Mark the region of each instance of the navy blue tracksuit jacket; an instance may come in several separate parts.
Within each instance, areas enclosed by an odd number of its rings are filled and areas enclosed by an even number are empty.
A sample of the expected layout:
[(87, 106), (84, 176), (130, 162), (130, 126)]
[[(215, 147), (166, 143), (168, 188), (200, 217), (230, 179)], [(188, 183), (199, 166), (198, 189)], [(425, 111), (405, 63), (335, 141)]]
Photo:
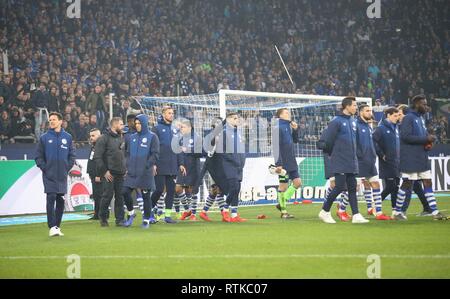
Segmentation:
[(330, 152), (327, 152), (326, 144), (324, 138), (326, 137), (327, 133), (327, 129), (325, 128), (322, 132), (322, 133), (316, 145), (317, 148), (323, 151), (324, 167), (324, 171), (325, 179), (329, 179), (335, 175), (331, 171), (331, 161)]
[(203, 155), (202, 145), (202, 140), (199, 135), (192, 130), (188, 136), (180, 135), (180, 146), (186, 149), (180, 154), (182, 157), (181, 159), (186, 169), (186, 176), (179, 174), (177, 178), (177, 184), (184, 186), (194, 186), (195, 183), (200, 174), (200, 159)]
[(428, 135), (424, 119), (417, 111), (411, 110), (407, 114), (403, 119), (400, 128), (400, 171), (404, 173), (409, 173), (422, 172), (431, 170), (431, 164), (428, 158), (428, 153), (423, 146), (427, 143), (427, 137)]
[(378, 174), (376, 167), (376, 154), (373, 142), (372, 135), (372, 129), (369, 124), (360, 118), (358, 118), (357, 123), (357, 152), (358, 164), (359, 172), (358, 177), (372, 177)]
[(173, 139), (175, 134), (175, 139), (179, 131), (170, 123), (166, 123), (161, 116), (158, 119), (158, 124), (154, 127), (152, 131), (158, 136), (160, 144), (159, 159), (156, 164), (157, 166), (157, 175), (169, 175), (176, 176), (179, 172), (179, 167), (183, 163), (182, 159), (182, 155), (174, 152), (171, 145)]
[(334, 117), (328, 125), (324, 135), (325, 147), (325, 151), (331, 153), (331, 173), (350, 173), (357, 174), (359, 171), (358, 166), (358, 162), (356, 153), (357, 149), (356, 135), (357, 128), (356, 121), (353, 117), (342, 114)]
[(220, 137), (217, 147), (217, 153), (221, 163), (226, 179), (237, 179), (238, 181), (242, 181), (243, 175), (243, 170), (245, 163), (245, 144), (240, 133), (238, 129), (227, 124), (224, 126), (223, 135), (221, 139)]
[(290, 121), (279, 119), (278, 124), (274, 129), (275, 134), (278, 129), (278, 140), (274, 140), (276, 135), (272, 134), (272, 145), (278, 147), (274, 151), (275, 154), (278, 155), (277, 159), (275, 163), (276, 166), (282, 166), (288, 173), (292, 171), (298, 171), (298, 165), (295, 157), (294, 144), (299, 142), (299, 127), (297, 130), (293, 130), (290, 125), (291, 123)]
[(400, 163), (400, 139), (398, 127), (394, 124), (390, 122), (386, 119), (383, 119), (375, 130), (373, 134), (373, 139), (376, 152), (379, 159), (379, 170), (380, 178), (384, 179), (400, 177), (400, 173), (399, 169)]
[(51, 129), (50, 129), (40, 137), (37, 147), (35, 160), (37, 167), (41, 169), (43, 174), (43, 181), (45, 193), (67, 194), (67, 179), (68, 173), (75, 163), (75, 155), (72, 142), (72, 136), (63, 129), (58, 133)]
[(124, 181), (124, 186), (132, 188), (138, 188), (150, 190), (155, 190), (153, 171), (153, 166), (156, 165), (159, 155), (159, 140), (157, 136), (148, 130), (148, 116), (141, 114), (136, 117), (140, 121), (142, 128), (141, 132), (137, 132), (130, 135), (126, 144), (126, 154), (127, 174)]

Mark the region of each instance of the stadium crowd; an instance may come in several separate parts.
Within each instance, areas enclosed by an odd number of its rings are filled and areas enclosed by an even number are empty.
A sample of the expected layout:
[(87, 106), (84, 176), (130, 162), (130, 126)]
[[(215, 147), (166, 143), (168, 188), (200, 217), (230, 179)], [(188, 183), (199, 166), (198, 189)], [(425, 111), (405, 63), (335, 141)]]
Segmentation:
[[(130, 97), (140, 95), (163, 96), (177, 96), (215, 93), (222, 88), (247, 90), (329, 95), (349, 95), (371, 97), (377, 105), (391, 105), (405, 103), (415, 94), (426, 94), (433, 109), (427, 119), (428, 128), (434, 131), (440, 143), (448, 142), (450, 110), (445, 114), (438, 114), (434, 99), (449, 99), (450, 57), (449, 7), (447, 0), (415, 1), (413, 6), (408, 0), (382, 2), (382, 19), (369, 19), (366, 14), (367, 1), (300, 1), (238, 0), (206, 1), (163, 0), (147, 1), (133, 0), (81, 1), (81, 18), (67, 18), (66, 11), (68, 4), (64, 1), (46, 1), (4, 0), (0, 10), (0, 49), (8, 51), (9, 74), (3, 73), (5, 61), (1, 57), (0, 106), (0, 138), (2, 142), (14, 142), (21, 139), (15, 136), (32, 136), (44, 131), (45, 122), (36, 121), (42, 118), (42, 109), (61, 112), (64, 117), (63, 127), (74, 136), (74, 140), (84, 142), (88, 140), (90, 129), (94, 127), (105, 128), (108, 117), (109, 93), (115, 93), (113, 115), (124, 118), (132, 110)], [(290, 82), (273, 45), (278, 46), (294, 81), (294, 87)], [(305, 116), (299, 121), (301, 129), (315, 121), (312, 116)], [(316, 140), (318, 136), (308, 134), (307, 139)]]

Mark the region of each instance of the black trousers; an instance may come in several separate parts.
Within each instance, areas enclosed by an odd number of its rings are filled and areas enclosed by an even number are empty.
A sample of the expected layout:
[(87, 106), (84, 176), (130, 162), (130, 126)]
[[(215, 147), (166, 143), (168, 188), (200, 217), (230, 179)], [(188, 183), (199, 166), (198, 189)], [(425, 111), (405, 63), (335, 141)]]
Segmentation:
[(124, 219), (124, 205), (122, 192), (124, 177), (118, 175), (114, 175), (113, 181), (109, 182), (102, 176), (102, 183), (103, 191), (102, 196), (99, 216), (102, 221), (106, 221), (108, 217), (109, 213), (109, 207), (114, 195), (115, 201), (114, 205), (115, 219), (116, 223), (121, 223)]
[[(141, 189), (144, 207), (144, 219), (149, 219), (150, 217), (151, 209), (152, 207), (150, 195), (150, 190), (145, 189)], [(132, 211), (134, 209), (133, 202), (131, 194), (134, 189), (129, 187), (124, 187), (123, 190), (123, 195), (124, 201), (128, 211)]]
[[(412, 188), (414, 192), (418, 197), (423, 207), (423, 211), (431, 213), (432, 211), (426, 199), (424, 191), (422, 185), (422, 181), (417, 181), (417, 180), (413, 182), (413, 188)], [(407, 196), (404, 203), (402, 210), (404, 212), (406, 212), (410, 204), (411, 198), (411, 196)]]
[(335, 175), (335, 186), (329, 194), (325, 201), (323, 205), (323, 210), (329, 212), (335, 199), (336, 199), (339, 194), (346, 190), (348, 191), (349, 202), (352, 210), (353, 215), (359, 213), (357, 201), (356, 189), (357, 185), (356, 176), (355, 174), (347, 173), (343, 174), (337, 173)]
[(64, 210), (64, 197), (63, 199), (64, 194), (51, 193), (47, 193), (47, 202), (46, 206), (47, 214), (47, 219), (48, 227), (50, 228), (55, 226), (60, 227)]
[(156, 206), (157, 202), (160, 197), (164, 192), (164, 187), (166, 192), (165, 201), (165, 208), (168, 209), (172, 209), (175, 192), (175, 190), (176, 182), (175, 184), (176, 176), (172, 175), (156, 175), (155, 177), (155, 181), (156, 189), (151, 196), (151, 199), (152, 207)]
[(232, 206), (237, 207), (239, 203), (239, 195), (241, 188), (241, 183), (242, 182), (237, 179), (233, 178), (227, 180), (228, 190), (226, 201), (229, 206)]
[(102, 182), (95, 182), (95, 178), (91, 177), (92, 189), (92, 197), (94, 201), (94, 217), (98, 218), (99, 217), (99, 213), (101, 202), (102, 195), (103, 191), (103, 186)]
[(128, 211), (132, 211), (134, 208), (132, 196), (132, 192), (134, 189), (129, 187), (125, 187), (124, 185), (122, 192), (123, 197), (124, 201), (124, 203)]
[(396, 177), (397, 178), (388, 178), (384, 180), (385, 186), (381, 194), (382, 200), (384, 200), (390, 193), (391, 201), (391, 206), (393, 210), (396, 206), (396, 203), (398, 191), (399, 190), (400, 178)]

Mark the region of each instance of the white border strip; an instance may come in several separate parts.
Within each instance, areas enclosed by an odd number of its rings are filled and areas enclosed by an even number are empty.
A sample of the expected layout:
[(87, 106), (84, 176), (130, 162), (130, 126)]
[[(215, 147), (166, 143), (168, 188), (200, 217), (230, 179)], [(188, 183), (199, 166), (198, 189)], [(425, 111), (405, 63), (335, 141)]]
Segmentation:
[[(344, 258), (349, 259), (360, 258), (365, 259), (372, 254), (284, 254), (280, 255), (268, 254), (232, 254), (230, 255), (201, 255), (203, 256), (195, 255), (116, 255), (94, 256), (79, 256), (83, 259), (143, 259), (141, 260), (150, 259), (265, 259), (296, 258)], [(379, 254), (378, 256), (382, 258), (393, 259), (450, 259), (450, 254), (438, 255), (401, 255)], [(69, 256), (0, 256), (0, 260), (16, 260), (39, 259), (47, 260), (50, 259), (65, 259)]]

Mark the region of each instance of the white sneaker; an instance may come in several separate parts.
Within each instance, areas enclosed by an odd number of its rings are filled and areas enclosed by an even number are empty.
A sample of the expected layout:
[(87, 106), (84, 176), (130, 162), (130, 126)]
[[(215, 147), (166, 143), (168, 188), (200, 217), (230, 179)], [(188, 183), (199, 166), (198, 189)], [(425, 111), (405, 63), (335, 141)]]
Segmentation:
[(49, 236), (51, 237), (55, 236), (59, 236), (58, 228), (55, 226), (51, 228), (50, 228), (49, 232)]
[(319, 214), (319, 218), (324, 222), (330, 224), (335, 224), (336, 222), (332, 217), (330, 212), (327, 212), (323, 210), (321, 210)]
[(369, 221), (369, 220), (364, 218), (360, 213), (353, 215), (352, 219), (352, 223), (368, 223)]
[(59, 227), (55, 227), (57, 228), (58, 235), (60, 236), (64, 236), (64, 235)]

